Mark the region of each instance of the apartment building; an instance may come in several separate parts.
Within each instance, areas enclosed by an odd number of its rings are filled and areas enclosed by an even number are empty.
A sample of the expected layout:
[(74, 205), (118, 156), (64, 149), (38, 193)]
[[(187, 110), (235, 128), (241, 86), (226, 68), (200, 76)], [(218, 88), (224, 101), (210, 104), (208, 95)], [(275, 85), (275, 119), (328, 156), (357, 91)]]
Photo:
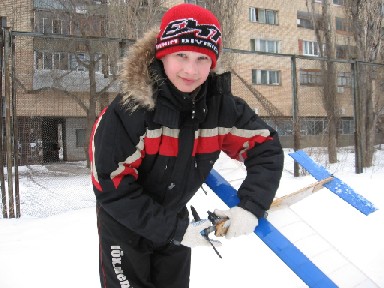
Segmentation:
[(107, 1), (91, 1), (5, 0), (0, 6), (1, 16), (7, 16), (7, 23), (13, 30), (31, 33), (15, 33), (14, 42), (15, 76), (17, 107), (20, 163), (36, 163), (64, 160), (69, 161), (84, 160), (87, 143), (86, 130), (87, 124), (86, 120), (87, 110), (90, 104), (90, 96), (99, 98), (95, 100), (99, 112), (118, 91), (118, 85), (116, 81), (117, 63), (120, 56), (120, 41), (101, 38), (106, 36), (106, 24), (108, 17), (108, 11), (104, 9)]
[[(240, 77), (232, 76), (232, 85), (234, 94), (241, 96), (262, 116), (268, 119), (275, 116), (282, 116), (278, 129), (281, 135), (291, 135), (292, 131), (293, 96), (294, 82), (292, 68), (292, 55), (299, 56), (295, 61), (297, 75), (297, 98), (302, 125), (301, 132), (306, 135), (319, 135), (327, 128), (326, 113), (322, 99), (322, 90), (323, 82), (321, 68), (321, 62), (316, 60), (320, 55), (320, 49), (313, 26), (312, 18), (320, 18), (322, 0), (314, 0), (315, 12), (308, 8), (305, 0), (283, 1), (253, 0), (243, 0), (238, 17), (239, 25), (236, 40), (231, 48), (248, 51), (265, 52), (265, 54), (235, 53), (233, 69)], [(353, 117), (353, 97), (351, 87), (351, 64), (336, 63), (337, 77), (337, 96), (341, 116), (340, 127), (341, 140), (346, 134), (350, 145), (354, 128)], [(335, 58), (342, 59), (351, 59), (355, 54), (352, 34), (349, 30), (344, 9), (343, 0), (330, 0), (330, 10), (332, 31), (335, 44)], [(204, 5), (204, 1), (190, 0), (185, 2)], [(300, 56), (312, 57), (312, 59), (301, 59)], [(248, 83), (250, 87), (244, 86), (244, 80)]]
[[(98, 110), (105, 106), (118, 91), (118, 86), (109, 84), (117, 73), (119, 56), (122, 56), (121, 41), (76, 41), (76, 36), (118, 37), (124, 23), (112, 25), (114, 15), (110, 5), (125, 5), (127, 0), (106, 1), (44, 0), (3, 0), (0, 4), (0, 14), (8, 17), (8, 22), (13, 30), (40, 33), (51, 37), (34, 37), (20, 36), (16, 38), (16, 62), (22, 64), (17, 68), (18, 88), (17, 106), (23, 149), (26, 158), (25, 162), (38, 160), (53, 161), (60, 159), (72, 161), (85, 159), (84, 148), (86, 144), (86, 108), (89, 104), (89, 68), (81, 64), (92, 59), (97, 92), (108, 86), (97, 102)], [(316, 12), (310, 13), (305, 0), (282, 1), (256, 0), (242, 0), (237, 20), (239, 25), (233, 47), (224, 47), (244, 51), (240, 53), (233, 52), (233, 63), (232, 85), (234, 94), (243, 98), (263, 117), (269, 121), (279, 118), (278, 125), (272, 121), (282, 136), (292, 137), (293, 95), (296, 88), (300, 116), (302, 120), (301, 134), (317, 136), (323, 133), (327, 124), (322, 95), (323, 82), (319, 57), (323, 48), (318, 44), (311, 18), (320, 17), (321, 0), (314, 0)], [(340, 133), (346, 144), (352, 144), (354, 127), (353, 118), (353, 97), (351, 87), (351, 65), (347, 63), (337, 63), (337, 96), (340, 107)], [(330, 0), (332, 34), (335, 41), (335, 56), (339, 59), (349, 59), (355, 54), (352, 36), (346, 23), (343, 0)], [(166, 0), (161, 2), (165, 8), (184, 2), (205, 6), (207, 0)], [(132, 28), (128, 35), (135, 35), (144, 25)], [(137, 1), (142, 8), (143, 12), (149, 1)], [(62, 3), (72, 3), (70, 9)], [(314, 138), (314, 145), (318, 145), (318, 138)], [(297, 73), (292, 73), (293, 62)]]

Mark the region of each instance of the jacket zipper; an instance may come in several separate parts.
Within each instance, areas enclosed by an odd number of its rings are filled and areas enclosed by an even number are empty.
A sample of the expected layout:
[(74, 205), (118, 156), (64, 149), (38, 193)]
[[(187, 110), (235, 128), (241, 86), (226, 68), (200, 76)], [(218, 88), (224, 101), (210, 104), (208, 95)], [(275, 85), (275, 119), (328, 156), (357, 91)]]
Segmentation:
[(194, 94), (192, 97), (192, 114), (191, 116), (193, 120), (195, 118), (196, 110), (195, 103), (196, 105), (196, 98), (195, 100), (196, 96)]

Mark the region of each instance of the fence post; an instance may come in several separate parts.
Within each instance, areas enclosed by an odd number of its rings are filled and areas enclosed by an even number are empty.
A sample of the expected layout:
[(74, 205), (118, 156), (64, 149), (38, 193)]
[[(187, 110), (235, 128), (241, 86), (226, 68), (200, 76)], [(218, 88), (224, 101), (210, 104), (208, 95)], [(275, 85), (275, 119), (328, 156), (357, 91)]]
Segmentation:
[[(3, 121), (4, 114), (3, 111), (3, 73), (3, 64), (4, 40), (4, 29), (2, 29), (6, 27), (6, 17), (0, 17), (0, 97), (1, 95), (0, 104), (0, 131), (2, 131), (4, 122)], [(3, 218), (8, 218), (7, 205), (7, 201), (5, 185), (4, 172), (4, 165), (3, 140), (3, 133), (0, 133), (0, 180), (1, 192), (2, 214)]]
[(9, 218), (15, 218), (14, 200), (13, 189), (13, 175), (12, 171), (13, 157), (12, 132), (12, 119), (11, 115), (12, 111), (11, 92), (11, 77), (10, 72), (11, 68), (10, 59), (11, 50), (10, 29), (9, 27), (5, 27), (4, 32), (4, 54), (5, 94), (5, 121), (6, 139), (5, 143), (6, 153), (8, 192), (9, 214)]
[[(300, 128), (298, 103), (297, 92), (297, 75), (296, 56), (294, 55), (292, 56), (291, 57), (291, 70), (292, 92), (292, 107), (293, 129), (293, 141), (294, 151), (301, 149), (300, 140)], [(294, 160), (294, 177), (300, 177), (299, 172), (300, 168), (298, 163)]]
[(361, 143), (361, 120), (362, 122), (361, 116), (360, 97), (358, 81), (358, 63), (356, 60), (351, 63), (351, 67), (353, 83), (353, 91), (354, 113), (354, 123), (355, 129), (354, 133), (355, 153), (355, 174), (359, 174), (363, 173), (363, 154), (362, 156), (363, 151)]
[(16, 53), (15, 48), (15, 37), (10, 32), (11, 38), (10, 36), (11, 50), (11, 88), (12, 86), (11, 103), (12, 111), (11, 113), (12, 117), (12, 121), (13, 143), (13, 149), (14, 153), (13, 154), (14, 176), (14, 190), (15, 200), (16, 218), (20, 218), (21, 214), (20, 213), (20, 204), (19, 181), (19, 173), (18, 169), (19, 151), (19, 144), (18, 123), (17, 112), (16, 93), (15, 72), (16, 74), (15, 67), (16, 67), (15, 58)]

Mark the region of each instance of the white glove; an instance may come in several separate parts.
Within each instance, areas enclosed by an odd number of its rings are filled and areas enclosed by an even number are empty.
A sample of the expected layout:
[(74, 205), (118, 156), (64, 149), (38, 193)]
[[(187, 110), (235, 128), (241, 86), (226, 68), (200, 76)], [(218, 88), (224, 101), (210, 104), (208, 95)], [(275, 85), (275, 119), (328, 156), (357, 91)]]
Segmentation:
[[(200, 233), (206, 228), (207, 228), (212, 225), (210, 221), (208, 219), (204, 219), (196, 222), (190, 222), (185, 233), (181, 242), (180, 243), (185, 246), (191, 247), (192, 248), (198, 246), (211, 246), (211, 245), (207, 239), (203, 237), (204, 236)], [(209, 241), (216, 247), (221, 245), (221, 241), (211, 240)]]
[(222, 217), (228, 217), (229, 219), (225, 222), (223, 227), (228, 227), (228, 230), (226, 234), (226, 238), (229, 239), (243, 235), (245, 235), (253, 232), (258, 224), (258, 220), (256, 216), (250, 212), (240, 207), (234, 207), (228, 210), (215, 210), (214, 212), (217, 216)]

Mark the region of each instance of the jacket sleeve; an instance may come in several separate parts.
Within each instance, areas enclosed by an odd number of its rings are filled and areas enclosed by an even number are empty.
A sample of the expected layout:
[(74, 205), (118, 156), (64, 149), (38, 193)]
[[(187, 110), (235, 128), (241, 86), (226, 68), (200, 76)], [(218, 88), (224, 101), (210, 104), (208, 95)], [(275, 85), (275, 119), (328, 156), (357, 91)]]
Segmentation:
[(174, 235), (183, 235), (188, 224), (188, 218), (179, 219), (175, 212), (170, 212), (146, 194), (141, 185), (136, 181), (138, 177), (138, 169), (145, 154), (144, 147), (145, 128), (144, 121), (144, 113), (130, 113), (123, 110), (119, 104), (114, 103), (101, 113), (94, 126), (90, 141), (90, 155), (93, 186), (97, 201), (101, 204), (104, 210), (121, 224), (145, 238), (157, 243), (165, 243), (171, 240)]
[(246, 166), (247, 174), (242, 184), (238, 190), (238, 196), (240, 200), (239, 206), (251, 212), (259, 218), (264, 217), (265, 211), (269, 209), (278, 188), (282, 174), (284, 159), (284, 155), (277, 132), (260, 119), (250, 107), (240, 98), (234, 97), (233, 99), (236, 118), (235, 123), (225, 138), (223, 145), (223, 150), (231, 157), (243, 162)]

